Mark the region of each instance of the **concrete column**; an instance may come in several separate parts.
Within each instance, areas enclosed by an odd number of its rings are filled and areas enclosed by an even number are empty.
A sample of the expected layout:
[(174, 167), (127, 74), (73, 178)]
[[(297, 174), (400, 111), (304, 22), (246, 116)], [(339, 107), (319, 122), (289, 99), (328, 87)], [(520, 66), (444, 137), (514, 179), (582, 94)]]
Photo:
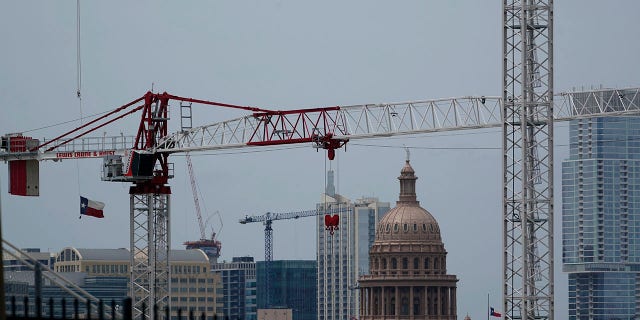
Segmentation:
[(446, 287), (442, 287), (443, 304), (442, 305), (443, 311), (442, 309), (443, 315), (448, 315), (448, 288)]
[(442, 300), (441, 293), (441, 289), (440, 287), (436, 287), (435, 290), (436, 301), (435, 306), (436, 309), (435, 310), (436, 315), (442, 315), (441, 306)]
[(400, 313), (399, 293), (399, 289), (396, 285), (395, 288), (395, 316), (397, 319)]
[(429, 294), (429, 287), (425, 286), (424, 289), (424, 304), (425, 308), (424, 313), (426, 315), (430, 315), (430, 311), (429, 298), (428, 300)]
[(414, 287), (412, 286), (410, 286), (409, 301), (409, 313), (410, 317), (413, 317), (414, 313), (414, 291), (413, 293)]
[(365, 312), (364, 314), (363, 310), (365, 306), (364, 303), (363, 299), (364, 300), (365, 293), (364, 293), (366, 289), (360, 292), (360, 300), (359, 309), (358, 311), (359, 315), (365, 315)]
[(452, 307), (453, 312), (452, 314), (457, 316), (457, 288), (453, 287), (455, 288), (452, 288), (452, 294), (453, 302)]
[(387, 304), (386, 306), (387, 301), (386, 296), (385, 287), (382, 287), (381, 290), (381, 294), (380, 299), (382, 307), (381, 309), (383, 318), (385, 315), (386, 317)]

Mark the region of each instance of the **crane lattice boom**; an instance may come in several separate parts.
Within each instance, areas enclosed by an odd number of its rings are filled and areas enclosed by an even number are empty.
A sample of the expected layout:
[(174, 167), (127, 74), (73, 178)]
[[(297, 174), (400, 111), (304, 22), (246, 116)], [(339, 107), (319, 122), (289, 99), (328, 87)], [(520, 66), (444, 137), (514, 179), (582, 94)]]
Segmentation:
[[(103, 180), (134, 183), (130, 190), (131, 242), (131, 287), (135, 310), (139, 312), (142, 305), (169, 304), (168, 273), (170, 187), (166, 184), (171, 175), (167, 156), (174, 153), (299, 143), (312, 143), (314, 147), (327, 149), (330, 159), (337, 148), (344, 146), (349, 140), (467, 129), (507, 127), (517, 130), (523, 122), (532, 128), (542, 122), (546, 128), (553, 124), (546, 117), (550, 113), (536, 112), (527, 115), (525, 122), (517, 121), (513, 112), (521, 98), (515, 95), (505, 97), (507, 104), (499, 97), (481, 96), (385, 104), (370, 104), (350, 106), (277, 111), (233, 105), (149, 92), (144, 96), (82, 126), (50, 140), (41, 141), (18, 134), (7, 134), (0, 138), (0, 160), (9, 161), (10, 179), (10, 194), (37, 195), (38, 163), (43, 160), (58, 160), (80, 158), (103, 158), (105, 162)], [(555, 94), (548, 109), (553, 114), (552, 121), (604, 116), (636, 115), (640, 113), (640, 88), (605, 89)], [(170, 100), (241, 109), (253, 113), (244, 117), (197, 127), (171, 134), (167, 133), (168, 109)], [(94, 131), (138, 111), (142, 113), (137, 135), (93, 138), (85, 136)], [(539, 265), (550, 271), (549, 263), (541, 264), (535, 250), (552, 248), (552, 244), (527, 235), (528, 228), (523, 231), (531, 254), (522, 255), (530, 262), (525, 269), (513, 265), (513, 270), (526, 270), (529, 274), (523, 277), (532, 284), (539, 275)], [(547, 157), (533, 153), (528, 155), (523, 171), (510, 167), (514, 173), (527, 171), (527, 187), (535, 197), (536, 183), (531, 174), (543, 167), (550, 173), (552, 164), (537, 165)], [(312, 210), (295, 213), (277, 214), (268, 219), (263, 216), (245, 218), (245, 223), (262, 220), (269, 228), (272, 221), (319, 214)], [(514, 314), (521, 305), (512, 303), (521, 297), (508, 296), (507, 314)], [(533, 293), (522, 300), (535, 301), (535, 285), (528, 285), (528, 290)], [(510, 151), (519, 148), (512, 140), (505, 140)], [(537, 143), (528, 131), (523, 131), (528, 143)], [(510, 218), (510, 227), (519, 228), (519, 220)], [(505, 244), (511, 246), (521, 241), (516, 239)], [(35, 182), (37, 192), (27, 190)], [(535, 303), (525, 306), (530, 312), (532, 307)], [(505, 109), (511, 120), (505, 120)], [(548, 147), (540, 152), (550, 152)], [(537, 104), (545, 105), (544, 99)]]
[[(252, 114), (239, 118), (196, 127), (186, 131), (182, 130), (168, 135), (158, 141), (157, 145), (145, 152), (176, 153), (241, 148), (253, 146), (308, 142), (313, 143), (330, 132), (333, 137), (349, 140), (399, 135), (482, 128), (497, 128), (502, 126), (502, 99), (498, 97), (478, 96), (396, 103), (368, 104), (326, 108), (321, 112), (317, 109), (299, 110), (291, 114), (273, 112), (270, 118), (267, 112)], [(27, 146), (28, 140), (20, 134), (9, 134), (2, 137), (0, 148), (0, 160), (59, 160), (79, 158), (102, 158), (106, 156), (123, 156), (132, 149), (135, 143), (135, 137), (130, 135), (91, 137), (81, 137), (67, 141), (60, 137), (51, 140), (39, 141), (41, 145)], [(634, 115), (640, 113), (640, 87), (619, 89), (599, 89), (555, 94), (553, 102), (554, 121), (564, 121), (589, 117)], [(53, 151), (41, 146), (57, 145)], [(302, 121), (313, 117), (314, 121)], [(187, 101), (202, 101), (191, 99)], [(314, 129), (318, 135), (313, 135)]]

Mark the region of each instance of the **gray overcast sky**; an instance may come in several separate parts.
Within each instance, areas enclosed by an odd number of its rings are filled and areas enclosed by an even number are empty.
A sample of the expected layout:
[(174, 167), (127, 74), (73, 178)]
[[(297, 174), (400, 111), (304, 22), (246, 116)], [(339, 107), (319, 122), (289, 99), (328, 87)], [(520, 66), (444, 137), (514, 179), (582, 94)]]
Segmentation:
[[(85, 2), (81, 3), (82, 109), (76, 97), (76, 2), (5, 1), (0, 4), (0, 77), (1, 133), (22, 132), (113, 109), (140, 96), (151, 88), (184, 96), (277, 109), (405, 101), (471, 95), (501, 95), (501, 1), (451, 0), (447, 1), (207, 1), (175, 2), (127, 1)], [(486, 294), (491, 293), (491, 305), (501, 306), (501, 180), (500, 133), (494, 129), (443, 134), (366, 140), (350, 143), (330, 165), (337, 170), (338, 192), (350, 198), (373, 196), (395, 204), (398, 192), (398, 177), (405, 155), (401, 145), (414, 147), (411, 158), (418, 180), (419, 201), (439, 220), (448, 254), (448, 272), (459, 276), (458, 311), (461, 318), (467, 313), (476, 320), (486, 317)], [(208, 214), (219, 211), (222, 217), (223, 260), (245, 254), (264, 259), (263, 225), (238, 225), (238, 219), (246, 214), (312, 209), (324, 187), (325, 156), (306, 145), (294, 148), (250, 149), (194, 155), (194, 166)], [(129, 247), (128, 185), (99, 181), (100, 160), (69, 161), (41, 163), (41, 196), (35, 199), (6, 195), (7, 170), (0, 170), (3, 236), (17, 245), (55, 251), (67, 246), (103, 248)], [(640, 2), (633, 0), (575, 0), (555, 2), (555, 92), (566, 91), (584, 86), (631, 87), (640, 85), (639, 70)], [(174, 156), (176, 176), (172, 181), (172, 246), (178, 249), (183, 241), (199, 237), (184, 157)], [(314, 219), (275, 222), (274, 259), (315, 259)], [(556, 219), (556, 308), (558, 318), (566, 318), (566, 276), (560, 273), (560, 219)], [(79, 194), (107, 203), (105, 219), (77, 218)], [(195, 108), (194, 124), (214, 123), (244, 115), (235, 111)], [(556, 164), (567, 156), (567, 123), (559, 123), (556, 130)], [(134, 118), (105, 129), (108, 134), (135, 134), (136, 127)], [(50, 137), (74, 127), (77, 122), (51, 128), (26, 132), (36, 138)], [(556, 165), (556, 217), (560, 216), (560, 167)], [(476, 146), (496, 149), (441, 150), (432, 148)], [(216, 216), (209, 221), (218, 229), (221, 224)]]

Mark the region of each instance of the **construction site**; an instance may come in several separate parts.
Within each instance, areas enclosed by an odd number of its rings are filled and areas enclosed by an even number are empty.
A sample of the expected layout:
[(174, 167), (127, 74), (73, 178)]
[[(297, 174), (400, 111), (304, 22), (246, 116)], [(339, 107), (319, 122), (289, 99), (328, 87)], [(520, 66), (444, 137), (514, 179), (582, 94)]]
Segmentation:
[[(583, 276), (596, 269), (635, 279), (640, 261), (640, 209), (635, 207), (636, 137), (640, 130), (634, 120), (640, 113), (639, 65), (633, 61), (640, 49), (632, 40), (640, 25), (633, 15), (640, 7), (634, 1), (555, 3), (551, 0), (506, 0), (489, 4), (470, 1), (440, 2), (321, 4), (285, 2), (183, 5), (159, 3), (110, 5), (77, 1), (63, 4), (3, 4), (3, 38), (9, 39), (0, 63), (0, 100), (8, 111), (0, 120), (0, 157), (8, 169), (0, 172), (0, 222), (6, 273), (30, 268), (31, 278), (23, 281), (35, 289), (33, 318), (13, 310), (13, 320), (55, 316), (40, 299), (43, 271), (51, 284), (73, 288), (61, 272), (114, 273), (125, 279), (127, 303), (105, 307), (110, 318), (181, 318), (183, 301), (198, 301), (203, 319), (224, 316), (228, 289), (207, 284), (224, 280), (227, 270), (254, 263), (246, 289), (257, 308), (247, 320), (278, 319), (305, 320), (295, 308), (281, 303), (283, 274), (275, 272), (290, 265), (313, 272), (292, 295), (320, 320), (435, 319), (633, 319), (640, 300), (634, 295), (599, 305), (591, 295), (600, 279), (581, 287)], [(424, 208), (428, 224), (404, 224), (404, 231), (437, 233), (437, 259), (388, 261), (390, 270), (411, 269), (414, 279), (437, 279), (438, 289), (399, 289), (386, 292), (387, 264), (381, 239), (403, 228), (384, 217), (403, 205)], [(595, 205), (593, 220), (585, 219), (589, 206), (583, 199), (583, 177), (606, 181), (604, 194), (615, 189), (615, 201)], [(80, 287), (64, 290), (85, 304), (83, 318), (102, 313), (100, 301)], [(76, 264), (100, 255), (118, 261), (110, 266)], [(44, 255), (32, 256), (19, 248), (40, 248), (57, 253), (49, 263)], [(609, 159), (617, 161), (613, 183), (602, 176)], [(5, 284), (0, 304), (1, 314), (12, 315)], [(368, 214), (367, 234), (362, 241), (354, 230)], [(198, 291), (212, 294), (189, 296), (187, 283), (199, 283)], [(640, 281), (620, 278), (631, 291), (640, 290)], [(604, 197), (603, 192), (584, 188), (584, 197)], [(592, 154), (596, 172), (587, 170)], [(305, 288), (317, 294), (310, 302)], [(28, 14), (31, 24), (16, 18)], [(3, 274), (5, 283), (19, 283)], [(6, 259), (17, 261), (8, 270)]]

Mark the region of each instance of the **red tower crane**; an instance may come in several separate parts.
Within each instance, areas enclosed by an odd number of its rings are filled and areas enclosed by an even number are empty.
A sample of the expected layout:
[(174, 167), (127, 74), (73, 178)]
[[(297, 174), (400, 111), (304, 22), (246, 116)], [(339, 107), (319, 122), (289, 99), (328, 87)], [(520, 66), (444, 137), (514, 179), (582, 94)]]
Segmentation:
[[(297, 143), (312, 143), (314, 147), (326, 149), (330, 159), (335, 156), (335, 150), (345, 145), (349, 140), (468, 129), (505, 127), (503, 103), (499, 97), (481, 96), (406, 102), (278, 111), (215, 102), (149, 92), (135, 100), (51, 140), (41, 141), (19, 134), (8, 134), (0, 137), (0, 159), (9, 163), (9, 192), (14, 195), (39, 196), (39, 161), (90, 158), (103, 158), (103, 181), (130, 182), (130, 234), (131, 262), (130, 277), (134, 311), (137, 317), (143, 305), (170, 306), (169, 283), (170, 188), (167, 181), (173, 176), (168, 158), (171, 153), (178, 153)], [(552, 121), (557, 121), (588, 117), (638, 114), (640, 110), (640, 88), (591, 90), (583, 92), (560, 93), (554, 96)], [(168, 134), (168, 109), (170, 100), (245, 110), (252, 114), (239, 118), (205, 125)], [(141, 112), (137, 135), (133, 138), (128, 136), (104, 137), (85, 137), (85, 135), (136, 112)], [(533, 261), (549, 259), (550, 252), (535, 253), (530, 246), (525, 248), (533, 253), (527, 256)], [(505, 241), (504, 247), (518, 246), (518, 241)], [(550, 260), (543, 272), (553, 271)], [(505, 146), (511, 146), (515, 141), (505, 140)], [(545, 242), (545, 248), (553, 248), (552, 242)], [(516, 301), (519, 297), (509, 297), (508, 302)], [(529, 175), (535, 166), (526, 168)]]
[[(9, 161), (9, 192), (14, 195), (39, 196), (39, 161), (87, 158), (104, 158), (103, 180), (132, 183), (130, 190), (130, 250), (131, 254), (130, 283), (130, 294), (133, 299), (132, 307), (137, 318), (144, 306), (158, 305), (159, 311), (170, 305), (169, 278), (170, 198), (171, 190), (167, 182), (173, 176), (168, 158), (171, 153), (208, 149), (180, 147), (174, 136), (168, 135), (169, 105), (170, 100), (251, 111), (251, 134), (247, 131), (242, 137), (234, 136), (233, 128), (222, 126), (222, 130), (214, 132), (212, 137), (198, 142), (216, 145), (217, 134), (221, 134), (223, 139), (229, 137), (243, 140), (243, 146), (261, 146), (296, 143), (313, 142), (316, 147), (329, 150), (329, 157), (333, 158), (335, 150), (347, 142), (348, 138), (334, 138), (332, 134), (346, 135), (345, 127), (336, 116), (337, 107), (276, 111), (176, 96), (165, 93), (160, 94), (147, 92), (144, 96), (50, 140), (42, 141), (18, 134), (3, 135), (0, 144), (0, 159)], [(117, 137), (85, 138), (87, 134), (137, 112), (141, 112), (137, 135), (133, 138), (122, 136)], [(187, 141), (195, 142), (188, 137), (203, 132), (196, 128), (187, 132), (181, 131), (177, 134)], [(150, 318), (154, 317), (152, 308), (148, 314)]]

